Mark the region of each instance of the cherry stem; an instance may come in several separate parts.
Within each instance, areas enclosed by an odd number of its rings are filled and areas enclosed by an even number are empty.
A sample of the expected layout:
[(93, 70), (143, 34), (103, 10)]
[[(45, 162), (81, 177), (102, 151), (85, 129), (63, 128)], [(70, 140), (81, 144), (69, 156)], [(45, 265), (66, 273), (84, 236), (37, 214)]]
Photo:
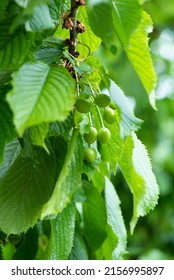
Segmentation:
[(76, 83), (77, 93), (77, 97), (80, 96), (80, 90), (78, 76), (76, 70), (75, 72)]
[(105, 128), (104, 123), (102, 118), (101, 113), (97, 105), (96, 104), (96, 109), (98, 114), (101, 125), (102, 128)]
[(101, 94), (101, 91), (97, 83), (96, 84), (98, 90), (97, 94)]
[(79, 41), (77, 41), (77, 44), (81, 44), (82, 45), (88, 49), (88, 53), (84, 59), (83, 60), (84, 62), (89, 55), (90, 55), (91, 51), (91, 50), (87, 44), (86, 46), (86, 44)]
[(88, 85), (91, 91), (93, 96), (95, 96), (95, 92), (93, 88), (92, 87), (92, 86), (86, 77), (84, 77), (87, 82)]
[(92, 119), (90, 111), (89, 113), (89, 120), (91, 127), (92, 125)]

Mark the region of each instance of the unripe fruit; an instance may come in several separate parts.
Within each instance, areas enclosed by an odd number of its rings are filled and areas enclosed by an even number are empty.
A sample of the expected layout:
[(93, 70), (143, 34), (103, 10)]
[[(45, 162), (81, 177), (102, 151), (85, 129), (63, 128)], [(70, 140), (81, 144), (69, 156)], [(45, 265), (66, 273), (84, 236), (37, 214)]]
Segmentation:
[(82, 113), (88, 113), (90, 111), (92, 103), (91, 105), (90, 101), (83, 99), (77, 99), (76, 103), (76, 107), (79, 112)]
[(116, 106), (115, 102), (111, 101), (111, 103), (109, 105), (110, 108), (115, 109), (117, 108), (117, 104)]
[(106, 107), (110, 104), (110, 100), (111, 101), (109, 96), (105, 94), (98, 94), (100, 95), (96, 96), (95, 101), (96, 105), (100, 107)]
[(92, 148), (86, 148), (84, 152), (84, 159), (87, 161), (85, 162), (92, 163), (95, 161), (96, 157), (96, 150)]
[(103, 118), (107, 123), (112, 124), (115, 122), (116, 118), (116, 114), (114, 110), (108, 107), (109, 108), (105, 108), (103, 115)]
[(97, 139), (103, 144), (105, 144), (109, 142), (111, 138), (111, 134), (109, 129), (104, 127), (105, 128), (101, 128), (99, 129)]
[(84, 134), (84, 138), (87, 143), (90, 144), (94, 143), (97, 138), (97, 135), (98, 133), (95, 127), (90, 127), (89, 132)]

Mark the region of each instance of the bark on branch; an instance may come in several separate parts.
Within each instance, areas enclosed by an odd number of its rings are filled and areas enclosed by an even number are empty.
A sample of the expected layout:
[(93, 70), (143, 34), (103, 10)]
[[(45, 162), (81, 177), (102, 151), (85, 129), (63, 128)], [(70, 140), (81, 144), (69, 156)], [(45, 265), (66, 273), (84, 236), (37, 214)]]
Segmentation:
[(69, 51), (71, 55), (75, 56), (76, 50), (77, 33), (76, 26), (76, 19), (78, 7), (77, 2), (76, 0), (71, 0), (71, 15), (73, 23), (73, 26), (71, 30), (70, 31), (70, 36), (71, 44), (69, 48)]

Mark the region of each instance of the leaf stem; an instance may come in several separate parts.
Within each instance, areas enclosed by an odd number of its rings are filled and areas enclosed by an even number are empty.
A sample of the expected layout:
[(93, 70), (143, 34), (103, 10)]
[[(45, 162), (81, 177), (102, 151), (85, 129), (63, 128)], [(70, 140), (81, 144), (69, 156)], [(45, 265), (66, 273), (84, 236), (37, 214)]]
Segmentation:
[(92, 86), (86, 77), (84, 77), (87, 82), (88, 85), (91, 91), (93, 96), (95, 96), (95, 93), (93, 88), (92, 87)]

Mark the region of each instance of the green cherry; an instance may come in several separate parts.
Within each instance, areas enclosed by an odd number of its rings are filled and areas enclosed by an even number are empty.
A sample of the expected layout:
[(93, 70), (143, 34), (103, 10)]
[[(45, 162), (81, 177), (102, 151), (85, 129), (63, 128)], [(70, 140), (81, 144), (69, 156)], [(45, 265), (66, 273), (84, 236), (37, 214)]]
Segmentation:
[(95, 127), (90, 127), (89, 132), (84, 134), (84, 138), (87, 143), (90, 144), (94, 143), (96, 141), (98, 132), (97, 131)]
[(105, 94), (99, 94), (99, 95), (95, 97), (95, 102), (97, 106), (102, 107), (107, 107), (110, 103), (111, 101), (109, 96)]
[(108, 107), (109, 108), (105, 108), (103, 115), (104, 122), (105, 120), (107, 123), (112, 124), (115, 122), (116, 118), (116, 114), (114, 110)]
[(104, 127), (99, 129), (97, 139), (103, 144), (105, 144), (109, 142), (111, 138), (111, 134), (109, 129)]
[(76, 103), (76, 107), (79, 112), (82, 113), (88, 113), (90, 111), (91, 107), (91, 105), (92, 105), (90, 101), (83, 99), (79, 99), (81, 98), (77, 99)]
[(89, 163), (93, 163), (96, 159), (96, 150), (92, 148), (86, 148), (84, 152), (84, 157), (85, 161)]

